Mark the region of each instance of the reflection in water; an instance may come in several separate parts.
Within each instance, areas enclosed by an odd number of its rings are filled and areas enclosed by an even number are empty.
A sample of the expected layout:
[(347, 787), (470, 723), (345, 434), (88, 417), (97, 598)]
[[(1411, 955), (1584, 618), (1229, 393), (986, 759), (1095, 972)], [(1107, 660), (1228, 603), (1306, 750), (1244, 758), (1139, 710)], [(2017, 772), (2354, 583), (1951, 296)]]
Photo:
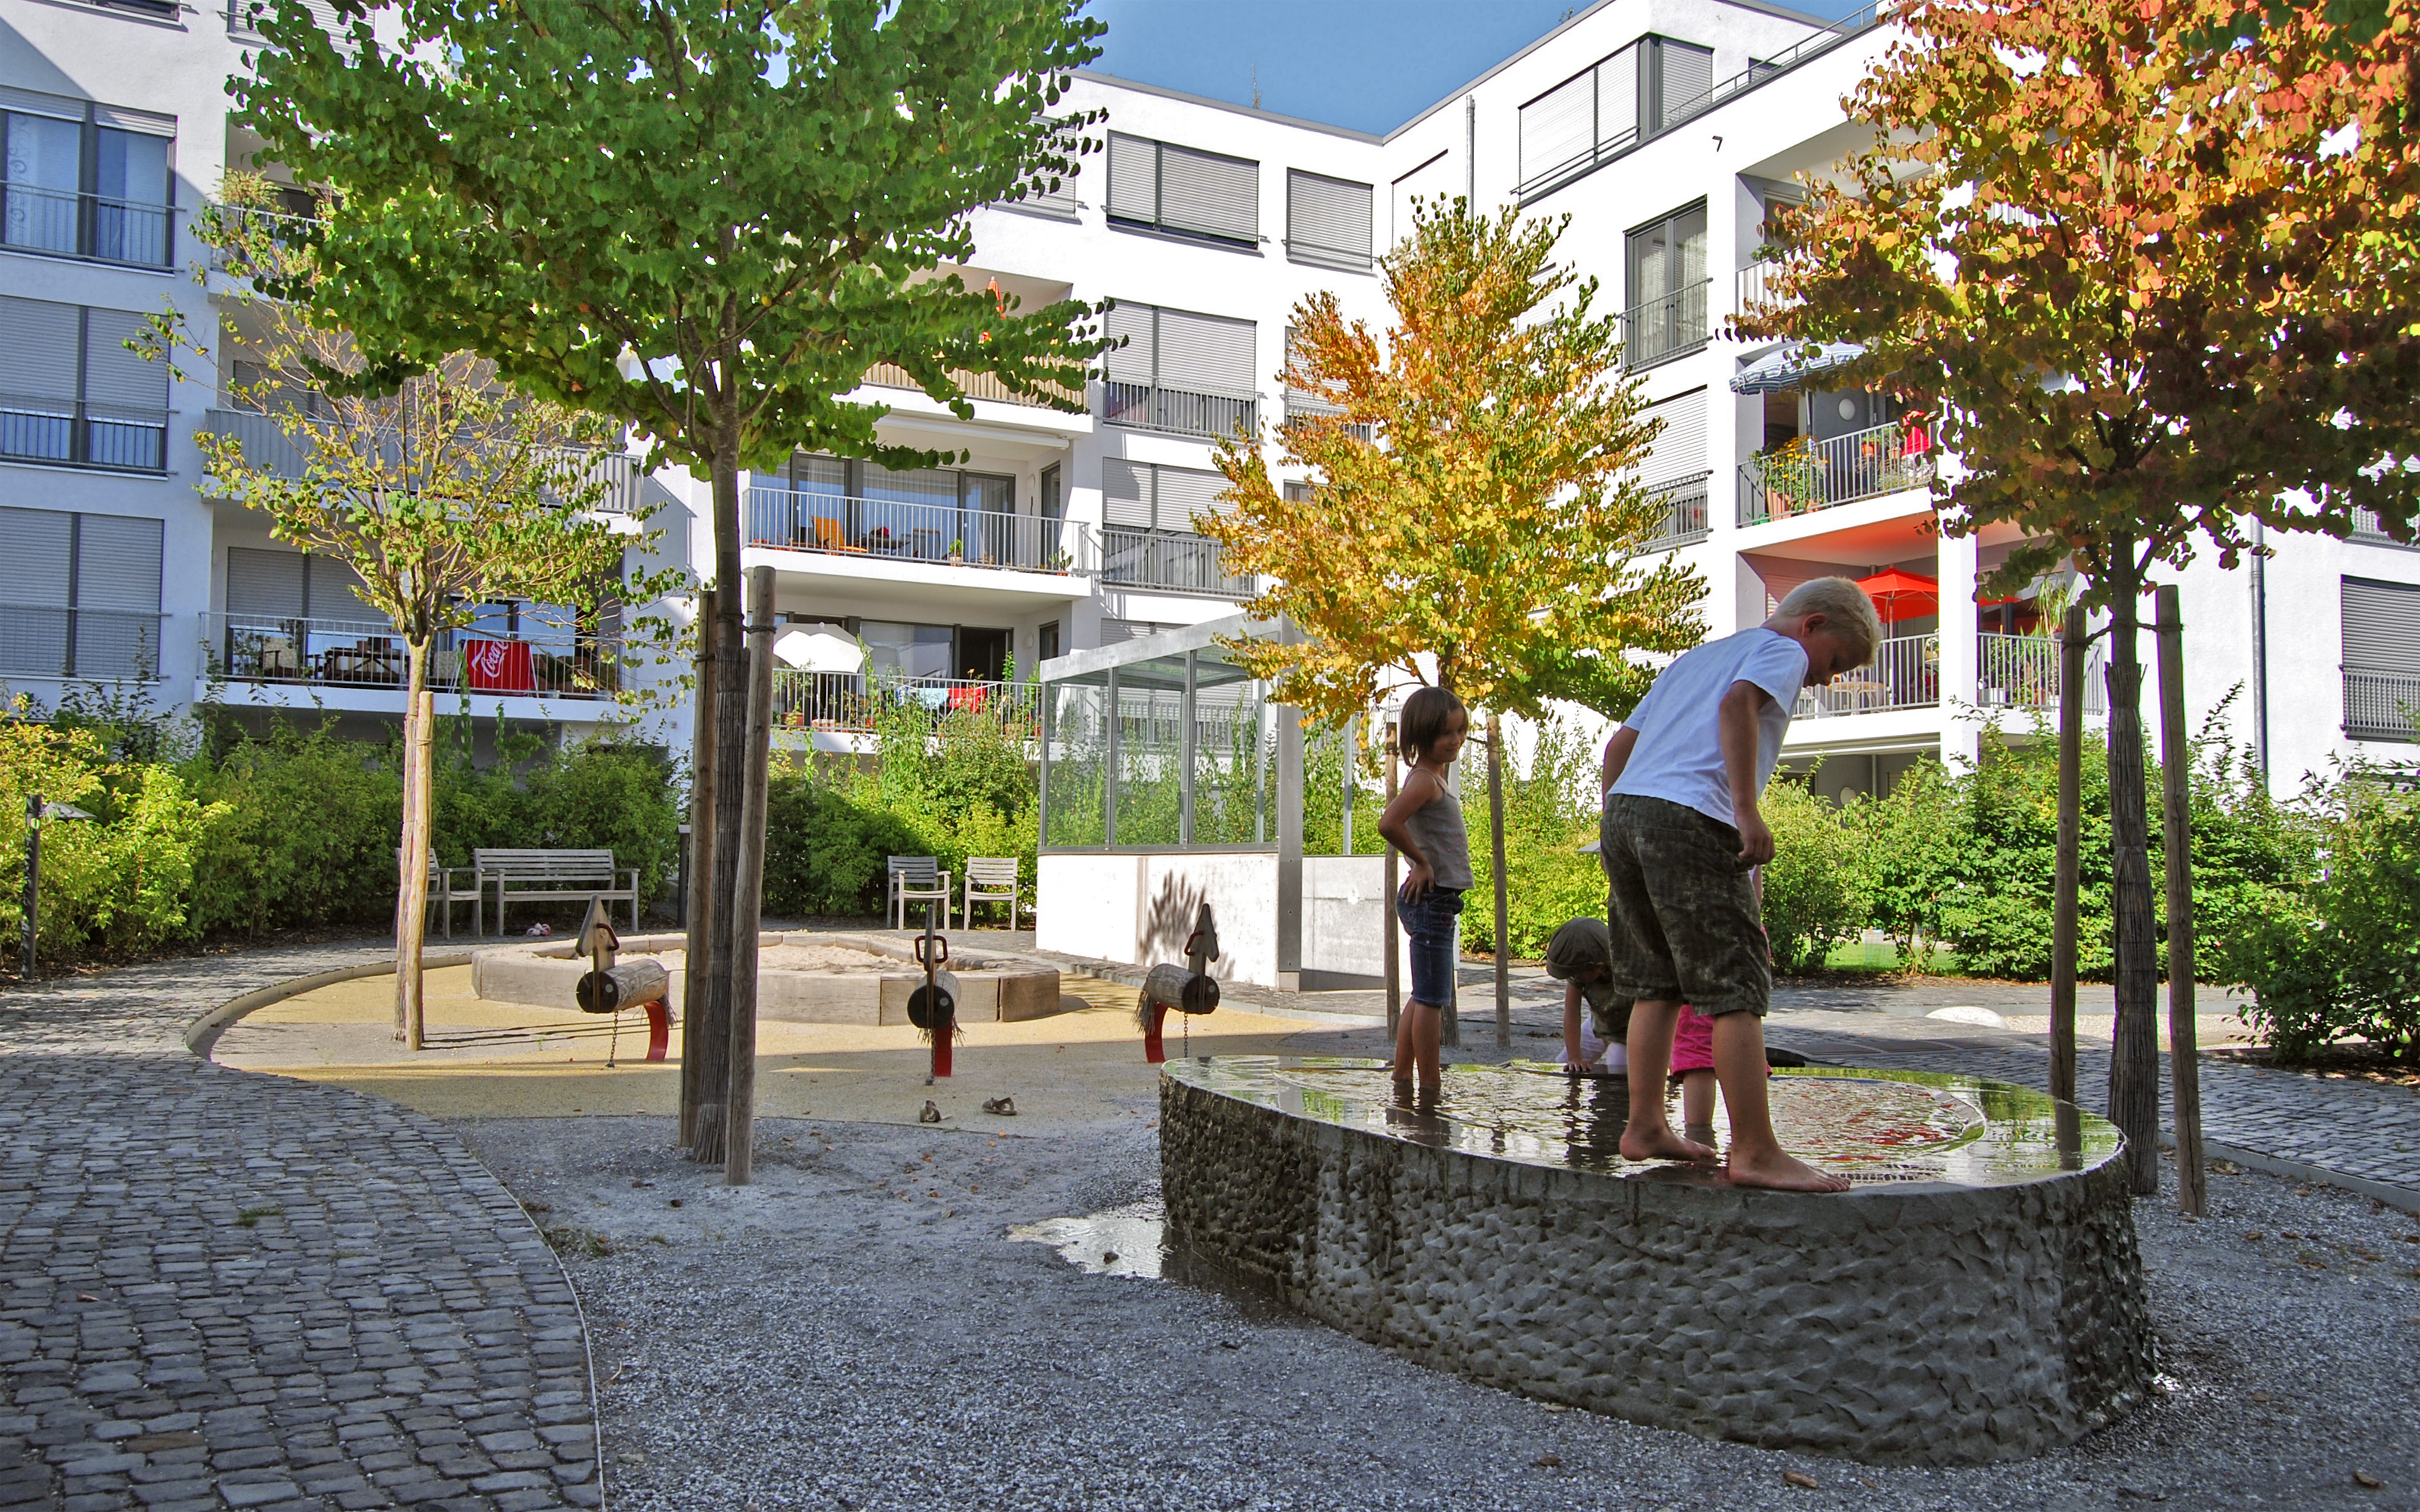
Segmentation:
[[(1629, 1083), (1620, 1076), (1572, 1076), (1562, 1068), (1532, 1062), (1447, 1067), (1440, 1092), (1419, 1099), (1396, 1094), (1384, 1062), (1324, 1057), (1238, 1057), (1170, 1061), (1166, 1074), (1186, 1083), (1306, 1117), (1426, 1146), (1529, 1164), (1561, 1165), (1619, 1177), (1655, 1175), (1664, 1180), (1719, 1180), (1711, 1170), (1623, 1160), (1617, 1146), (1628, 1114)], [(1780, 1071), (1770, 1085), (1774, 1122), (1786, 1148), (1860, 1184), (1923, 1181), (1994, 1186), (2099, 1165), (2118, 1148), (2115, 1128), (2027, 1088), (1971, 1077), (1925, 1072), (1806, 1068)], [(1670, 1118), (1680, 1123), (1677, 1088), (1668, 1090)], [(1728, 1121), (1718, 1114), (1717, 1144), (1727, 1142)]]
[(1165, 1225), (1161, 1205), (1156, 1201), (1109, 1210), (1081, 1217), (1053, 1219), (1010, 1228), (1010, 1241), (1047, 1243), (1056, 1248), (1061, 1257), (1089, 1273), (1161, 1278), (1165, 1255)]

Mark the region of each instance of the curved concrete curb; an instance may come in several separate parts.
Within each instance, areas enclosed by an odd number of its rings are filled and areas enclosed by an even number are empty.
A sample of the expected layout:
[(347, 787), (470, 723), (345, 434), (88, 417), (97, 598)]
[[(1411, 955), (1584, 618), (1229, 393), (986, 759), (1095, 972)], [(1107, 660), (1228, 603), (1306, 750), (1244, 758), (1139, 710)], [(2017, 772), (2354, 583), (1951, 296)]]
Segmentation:
[[(381, 962), (305, 975), (239, 995), (188, 1023), (182, 1034), (188, 1050), (208, 1060), (216, 1039), (225, 1028), (256, 1010), (322, 987), (349, 980), (395, 973), (393, 962)], [(471, 964), (470, 951), (430, 953), (424, 958), (424, 968), (431, 970)]]

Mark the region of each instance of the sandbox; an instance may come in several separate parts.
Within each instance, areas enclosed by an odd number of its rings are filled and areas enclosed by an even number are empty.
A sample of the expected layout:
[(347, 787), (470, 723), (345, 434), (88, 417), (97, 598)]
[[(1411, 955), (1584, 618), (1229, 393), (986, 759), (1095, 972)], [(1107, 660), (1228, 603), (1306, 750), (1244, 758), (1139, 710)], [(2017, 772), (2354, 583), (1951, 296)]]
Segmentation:
[[(869, 1026), (907, 1024), (908, 995), (923, 980), (922, 969), (903, 944), (874, 935), (795, 932), (759, 934), (757, 1016), (763, 1020)], [(959, 980), (958, 1022), (1015, 1022), (1047, 1016), (1061, 1011), (1061, 972), (1046, 964), (971, 951), (954, 955), (948, 964)], [(554, 939), (489, 948), (473, 953), (473, 980), (480, 998), (557, 1007), (569, 1006), (577, 980), (589, 967), (567, 940)], [(644, 956), (662, 961), (670, 977), (669, 998), (676, 1014), (680, 1009), (686, 956), (685, 935), (663, 933), (625, 937), (620, 954), (624, 960)]]
[(1171, 1244), (1333, 1326), (1481, 1381), (1652, 1426), (1881, 1462), (1968, 1463), (2030, 1455), (2073, 1440), (2131, 1410), (2149, 1386), (2153, 1349), (2117, 1129), (2029, 1089), (1974, 1078), (1905, 1072), (1784, 1071), (1771, 1086), (1776, 1127), (1788, 1146), (1855, 1183), (1849, 1194), (1817, 1196), (1733, 1189), (1709, 1169), (1623, 1161), (1617, 1148), (1629, 1093), (1622, 1078), (1575, 1078), (1538, 1064), (1448, 1067), (1443, 1097), (1431, 1106), (1397, 1104), (1381, 1061), (1249, 1057), (1171, 1061), (1161, 1082), (1162, 1181)]

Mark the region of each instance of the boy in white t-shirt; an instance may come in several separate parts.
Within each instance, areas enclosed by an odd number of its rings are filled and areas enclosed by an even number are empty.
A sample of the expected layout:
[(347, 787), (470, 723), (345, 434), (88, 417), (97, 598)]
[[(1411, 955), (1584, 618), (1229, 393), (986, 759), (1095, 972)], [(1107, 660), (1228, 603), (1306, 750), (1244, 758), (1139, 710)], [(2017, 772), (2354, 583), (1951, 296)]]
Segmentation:
[[(1669, 665), (1605, 748), (1601, 861), (1607, 876), (1616, 989), (1634, 999), (1626, 1043), (1632, 1086), (1660, 1087), (1668, 1069), (1682, 1003), (1713, 1022), (1715, 1073), (1731, 1122), (1727, 1174), (1737, 1184), (1812, 1192), (1844, 1191), (1848, 1183), (1807, 1165), (1782, 1150), (1771, 1128), (1761, 1021), (1769, 1007), (1771, 973), (1755, 873), (1776, 847), (1759, 807), (1801, 687), (1821, 686), (1869, 658), (1880, 637), (1878, 618), (1865, 593), (1848, 579), (1829, 578), (1800, 585), (1763, 625), (1691, 650)], [(1624, 1158), (1714, 1162), (1718, 1152), (1671, 1130), (1661, 1098), (1634, 1096), (1620, 1149)]]

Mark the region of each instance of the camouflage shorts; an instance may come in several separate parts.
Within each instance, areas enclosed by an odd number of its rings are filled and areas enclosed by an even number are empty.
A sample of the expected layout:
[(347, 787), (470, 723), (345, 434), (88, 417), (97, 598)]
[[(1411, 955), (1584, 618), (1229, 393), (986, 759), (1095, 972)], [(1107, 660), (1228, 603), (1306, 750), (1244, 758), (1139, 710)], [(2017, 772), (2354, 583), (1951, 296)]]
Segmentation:
[(1601, 860), (1607, 878), (1615, 989), (1632, 999), (1687, 1002), (1703, 1017), (1745, 1011), (1763, 1017), (1769, 1007), (1772, 981), (1767, 939), (1760, 919), (1753, 868), (1739, 856), (1742, 841), (1736, 828), (1686, 806), (1651, 797), (1614, 794), (1606, 799), (1601, 828)]

